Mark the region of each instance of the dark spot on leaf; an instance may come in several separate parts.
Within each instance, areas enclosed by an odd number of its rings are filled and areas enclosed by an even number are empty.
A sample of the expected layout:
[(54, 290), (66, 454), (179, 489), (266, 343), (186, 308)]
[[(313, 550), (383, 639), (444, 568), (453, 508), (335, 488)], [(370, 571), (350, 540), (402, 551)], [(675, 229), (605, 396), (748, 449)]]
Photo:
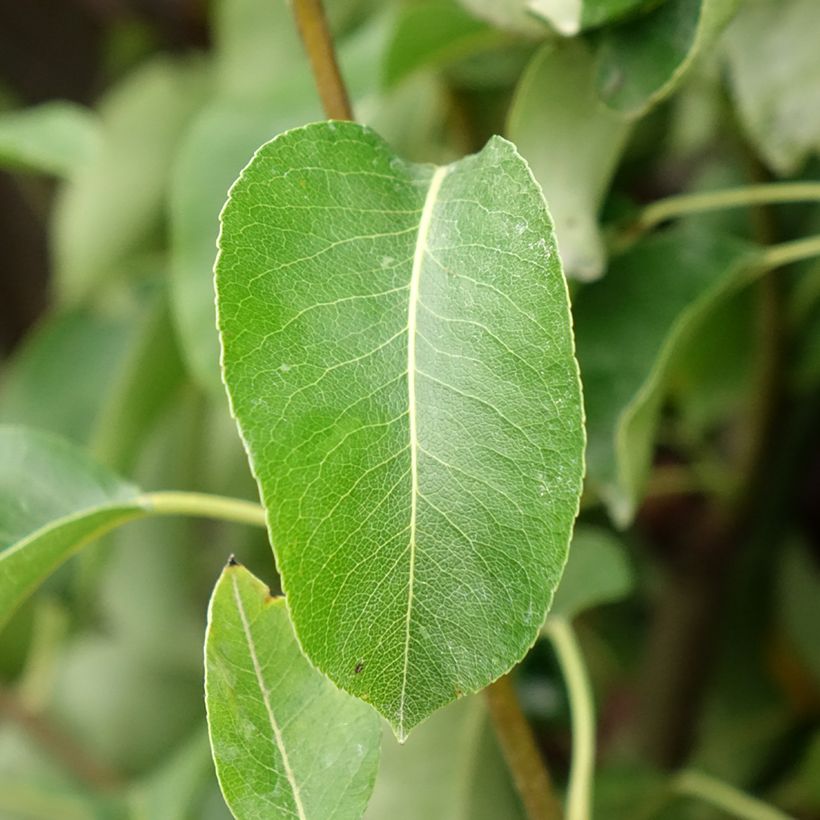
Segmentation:
[(238, 562), (233, 554), (231, 554), (228, 559), (227, 564), (227, 566), (238, 566), (240, 562)]
[(363, 670), (364, 664), (363, 662), (360, 662), (356, 664), (354, 671), (355, 674), (359, 674)]

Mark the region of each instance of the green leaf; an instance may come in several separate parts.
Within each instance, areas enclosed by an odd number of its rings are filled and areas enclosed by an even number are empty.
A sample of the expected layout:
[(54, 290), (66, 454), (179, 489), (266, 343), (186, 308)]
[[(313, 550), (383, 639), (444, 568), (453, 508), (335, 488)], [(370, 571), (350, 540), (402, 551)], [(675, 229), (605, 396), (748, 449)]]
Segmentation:
[(584, 385), (588, 439), (587, 460), (589, 482), (605, 501), (616, 524), (626, 526), (634, 514), (651, 462), (653, 442), (661, 401), (665, 393), (670, 362), (678, 348), (717, 301), (743, 280), (757, 251), (740, 240), (677, 228), (647, 239), (613, 261), (605, 278), (580, 290), (573, 305), (578, 355)]
[(134, 336), (133, 326), (140, 318), (141, 310), (130, 304), (125, 311), (104, 312), (83, 308), (45, 317), (27, 336), (4, 372), (0, 394), (0, 423), (21, 423), (65, 436), (77, 442), (88, 441), (108, 386), (114, 378)]
[(798, 171), (810, 155), (820, 154), (820, 61), (817, 57), (817, 33), (820, 29), (820, 5), (814, 0), (757, 0), (745, 3), (727, 33), (726, 45), (729, 62), (729, 75), (740, 118), (749, 136), (768, 165), (780, 175), (792, 175)]
[(576, 527), (569, 553), (569, 558), (550, 610), (550, 616), (560, 616), (570, 620), (587, 609), (624, 598), (630, 593), (634, 583), (631, 569), (626, 558), (623, 543), (606, 529), (587, 525)]
[(406, 744), (399, 744), (389, 732), (383, 737), (381, 760), (376, 785), (365, 816), (367, 820), (418, 820), (422, 818), (444, 818), (452, 820), (523, 820), (525, 815), (495, 737), (482, 696), (465, 697), (443, 709), (415, 731)]
[(62, 301), (72, 303), (87, 299), (101, 283), (123, 272), (125, 259), (137, 249), (150, 248), (151, 233), (161, 224), (162, 207), (175, 148), (180, 132), (200, 103), (205, 84), (202, 64), (158, 58), (144, 64), (106, 96), (99, 108), (102, 127), (102, 145), (89, 163), (76, 173), (60, 192), (55, 207), (52, 239), (57, 293)]
[(673, 92), (700, 53), (711, 45), (734, 13), (741, 0), (666, 0), (655, 10), (634, 20), (604, 31), (599, 44), (597, 82), (601, 98), (614, 109), (633, 116), (639, 116)]
[(55, 436), (18, 427), (2, 425), (0, 432), (0, 529), (0, 626), (10, 616), (16, 606), (58, 566), (86, 543), (119, 524), (146, 514), (146, 509), (141, 505), (137, 488), (90, 461), (81, 450)]
[(409, 74), (421, 68), (437, 67), (500, 45), (509, 39), (504, 34), (469, 15), (461, 7), (445, 0), (426, 0), (405, 7), (396, 25), (385, 63), (385, 82), (389, 85), (395, 84)]
[(528, 6), (531, 12), (547, 21), (556, 31), (565, 36), (572, 37), (581, 31), (603, 25), (627, 16), (654, 1), (652, 0), (529, 0)]
[(340, 691), (313, 668), (303, 656), (294, 636), (283, 598), (272, 598), (266, 586), (240, 565), (232, 563), (225, 568), (215, 588), (209, 609), (205, 651), (206, 675), (205, 686), (210, 738), (217, 774), (226, 801), (238, 820), (285, 818), (348, 818), (362, 816), (375, 781), (379, 752), (379, 720), (371, 708)]
[(36, 171), (67, 177), (88, 163), (99, 149), (100, 139), (99, 126), (94, 115), (85, 108), (66, 102), (51, 102), (36, 107), (0, 114), (0, 167)]
[(541, 37), (548, 36), (551, 32), (545, 21), (530, 10), (528, 0), (460, 0), (461, 4), (472, 14), (502, 29), (532, 37)]
[(216, 276), (225, 383), (268, 511), (268, 523), (297, 633), (309, 658), (338, 685), (375, 705), (403, 738), (416, 723), (463, 693), (479, 690), (508, 670), (533, 644), (560, 576), (581, 488), (583, 442), (581, 403), (566, 294), (549, 214), (528, 167), (509, 142), (494, 137), (480, 153), (442, 168), (404, 163), (371, 129), (351, 123), (320, 123), (286, 133), (261, 148), (233, 188), (224, 212)]
[(605, 108), (598, 99), (594, 89), (592, 57), (581, 40), (563, 44), (548, 44), (537, 53), (520, 81), (511, 107), (507, 129), (510, 136), (529, 163), (547, 199), (554, 222), (564, 269), (568, 276), (586, 280), (598, 278), (603, 272), (606, 262), (605, 248), (598, 222), (598, 211), (626, 142), (631, 127), (624, 117)]

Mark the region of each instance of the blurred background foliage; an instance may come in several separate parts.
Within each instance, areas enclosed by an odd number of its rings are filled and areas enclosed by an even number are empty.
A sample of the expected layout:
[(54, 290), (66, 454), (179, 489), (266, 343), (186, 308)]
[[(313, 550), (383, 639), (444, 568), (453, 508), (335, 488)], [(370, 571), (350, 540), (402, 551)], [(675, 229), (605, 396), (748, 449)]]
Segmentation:
[[(763, 796), (799, 818), (820, 818), (820, 267), (809, 260), (761, 275), (761, 249), (820, 232), (820, 204), (765, 205), (686, 217), (649, 235), (640, 226), (641, 206), (665, 196), (782, 180), (809, 181), (820, 178), (820, 4), (815, 0), (389, 0), (334, 0), (326, 5), (357, 117), (373, 126), (406, 158), (441, 163), (478, 149), (493, 132), (515, 140), (546, 192), (570, 283), (589, 427), (588, 478), (572, 573), (612, 575), (608, 602), (559, 598), (574, 614), (598, 701), (599, 731), (596, 818), (710, 818), (720, 814), (683, 795), (666, 773), (686, 764)], [(0, 419), (62, 434), (146, 489), (186, 489), (257, 498), (220, 383), (211, 280), (218, 216), (228, 188), (257, 146), (281, 131), (323, 117), (309, 71), (284, 0), (1, 0), (0, 10), (0, 307)], [(204, 731), (201, 649), (208, 593), (230, 552), (276, 589), (275, 571), (264, 535), (212, 521), (137, 521), (93, 547), (54, 576), (0, 635), (0, 818), (227, 818), (215, 781)], [(468, 698), (432, 718), (400, 751), (388, 732), (369, 818), (516, 818), (522, 815), (480, 698)], [(519, 670), (518, 689), (552, 771), (563, 783), (571, 744), (565, 691), (551, 650), (540, 643)]]

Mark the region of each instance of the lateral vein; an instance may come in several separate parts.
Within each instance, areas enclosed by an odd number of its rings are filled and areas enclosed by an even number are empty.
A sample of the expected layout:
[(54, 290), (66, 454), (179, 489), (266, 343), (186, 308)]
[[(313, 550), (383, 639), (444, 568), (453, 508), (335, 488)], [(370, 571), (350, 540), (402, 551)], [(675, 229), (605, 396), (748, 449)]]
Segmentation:
[(435, 206), (442, 183), (448, 172), (448, 165), (436, 169), (432, 176), (421, 214), (418, 235), (412, 264), (408, 304), (407, 333), (407, 364), (408, 410), (411, 468), (411, 504), (409, 532), (409, 565), (408, 598), (405, 622), (405, 640), (402, 681), (398, 718), (400, 743), (407, 738), (404, 729), (412, 611), (413, 605), (416, 547), (416, 529), (418, 490), (418, 441), (416, 399), (416, 352), (417, 310), (419, 299), (421, 274), (427, 250), (429, 232)]
[(233, 591), (236, 604), (239, 613), (258, 684), (276, 744), (282, 758), (285, 774), (291, 787), (299, 820), (307, 820), (298, 785), (291, 767), (279, 725), (275, 718), (259, 660), (246, 613), (239, 592), (236, 576), (232, 575), (232, 581)]

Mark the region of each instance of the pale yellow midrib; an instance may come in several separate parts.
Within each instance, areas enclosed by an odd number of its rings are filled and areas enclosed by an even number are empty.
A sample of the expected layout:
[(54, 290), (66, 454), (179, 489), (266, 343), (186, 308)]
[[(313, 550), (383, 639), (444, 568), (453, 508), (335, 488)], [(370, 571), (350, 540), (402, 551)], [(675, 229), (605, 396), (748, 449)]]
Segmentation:
[(408, 590), (408, 600), (405, 622), (405, 640), (402, 681), (398, 718), (400, 742), (405, 740), (404, 719), (409, 659), (410, 633), (413, 601), (416, 549), (416, 529), (418, 486), (418, 454), (415, 381), (416, 373), (416, 340), (417, 312), (421, 273), (427, 248), (428, 235), (434, 209), (442, 182), (448, 171), (448, 166), (436, 168), (432, 176), (421, 214), (410, 279), (407, 324), (407, 365), (408, 409), (411, 468), (411, 505), (409, 543), (410, 556)]
[(286, 776), (291, 788), (299, 819), (308, 820), (301, 799), (300, 791), (285, 748), (280, 728), (275, 718), (269, 698), (269, 694), (265, 683), (246, 613), (241, 599), (235, 573), (232, 577), (232, 582), (235, 601), (239, 613), (256, 676), (275, 741), (283, 762)]

